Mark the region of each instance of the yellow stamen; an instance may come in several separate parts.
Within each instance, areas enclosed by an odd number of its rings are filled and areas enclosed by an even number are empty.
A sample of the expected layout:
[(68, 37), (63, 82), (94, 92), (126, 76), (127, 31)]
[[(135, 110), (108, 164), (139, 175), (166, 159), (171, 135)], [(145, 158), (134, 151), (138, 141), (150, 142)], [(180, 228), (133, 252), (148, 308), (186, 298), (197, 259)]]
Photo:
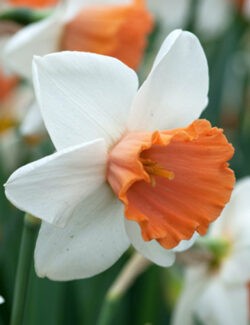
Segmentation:
[(11, 118), (5, 117), (1, 117), (0, 120), (0, 133), (4, 132), (10, 128), (11, 128), (17, 125), (17, 124), (16, 120), (15, 120)]
[(147, 159), (141, 158), (140, 160), (145, 170), (149, 175), (151, 180), (151, 185), (154, 187), (156, 184), (155, 177), (153, 176), (159, 176), (165, 178), (169, 180), (173, 180), (175, 176), (175, 174), (171, 171), (166, 170), (166, 169), (161, 166), (156, 162), (149, 159)]

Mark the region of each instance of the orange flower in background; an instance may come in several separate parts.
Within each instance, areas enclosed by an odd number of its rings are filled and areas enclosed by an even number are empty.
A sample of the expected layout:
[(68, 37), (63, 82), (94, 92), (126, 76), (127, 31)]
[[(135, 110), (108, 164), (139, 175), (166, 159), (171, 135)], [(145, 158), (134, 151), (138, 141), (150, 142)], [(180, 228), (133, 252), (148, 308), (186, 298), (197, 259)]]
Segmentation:
[(245, 3), (245, 0), (234, 0), (235, 4), (237, 5), (240, 10), (242, 9)]
[(135, 0), (132, 4), (128, 5), (104, 6), (94, 6), (82, 10), (70, 21), (65, 26), (62, 38), (61, 45), (61, 50), (73, 50), (91, 52), (115, 57), (134, 69), (138, 68), (145, 48), (147, 44), (147, 36), (151, 31), (153, 27), (153, 19), (149, 12), (146, 10), (144, 1)]
[[(22, 77), (31, 80), (32, 60), (35, 55), (44, 55), (50, 53), (66, 50), (72, 50), (96, 53), (115, 57), (134, 69), (138, 68), (143, 58), (144, 51), (147, 44), (147, 37), (153, 27), (153, 20), (145, 5), (145, 1), (141, 0), (132, 0), (127, 4), (123, 4), (119, 3), (111, 5), (109, 1), (103, 1), (101, 5), (92, 5), (90, 1), (88, 2), (73, 1), (65, 0), (65, 4), (57, 8), (51, 16), (43, 20), (25, 27), (9, 40), (4, 49), (3, 57), (6, 66), (9, 70)], [(41, 129), (45, 130), (40, 113), (36, 105), (33, 105), (32, 110), (25, 120), (23, 129), (26, 135), (32, 130), (32, 133), (36, 132), (40, 134)], [(30, 125), (34, 117), (36, 120), (33, 125), (39, 125), (39, 130)]]
[(42, 8), (51, 6), (55, 5), (58, 1), (59, 0), (10, 0), (7, 2), (13, 6), (25, 7), (36, 8)]
[(127, 4), (116, 4), (112, 5), (104, 0), (102, 5), (94, 5), (79, 2), (65, 0), (65, 5), (59, 7), (52, 16), (24, 28), (11, 39), (6, 46), (4, 52), (4, 58), (6, 66), (12, 71), (25, 78), (31, 79), (31, 63), (34, 55), (43, 55), (64, 50), (90, 52), (114, 57), (120, 60), (127, 65), (134, 69), (138, 68), (141, 62), (147, 43), (147, 38), (153, 27), (153, 19), (143, 0), (132, 0)]
[(18, 81), (17, 77), (10, 76), (10, 77), (5, 76), (1, 69), (0, 70), (0, 134), (16, 124), (16, 120), (13, 117), (8, 108), (8, 98), (11, 97), (13, 91), (17, 85)]
[(5, 76), (0, 67), (0, 104), (5, 99), (6, 99), (13, 89), (14, 89), (18, 82), (18, 78), (13, 76)]
[(248, 0), (233, 0), (234, 3), (236, 8), (240, 11), (239, 12), (247, 17), (249, 17), (249, 15), (250, 1)]

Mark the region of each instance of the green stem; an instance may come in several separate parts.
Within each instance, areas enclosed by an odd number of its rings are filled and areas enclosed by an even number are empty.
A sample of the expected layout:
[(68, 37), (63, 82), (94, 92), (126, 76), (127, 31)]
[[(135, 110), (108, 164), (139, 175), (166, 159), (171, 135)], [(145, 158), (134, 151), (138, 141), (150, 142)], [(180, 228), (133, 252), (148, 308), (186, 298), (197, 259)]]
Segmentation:
[(112, 321), (114, 313), (114, 312), (119, 304), (120, 300), (119, 298), (117, 299), (110, 299), (106, 298), (104, 303), (102, 307), (99, 319), (97, 323), (97, 325), (110, 325)]
[(24, 312), (29, 278), (31, 264), (35, 243), (39, 221), (31, 215), (26, 214), (24, 219), (24, 223), (22, 236), (19, 257), (16, 275), (13, 306), (10, 325), (21, 325), (23, 321)]
[(195, 30), (194, 29), (197, 15), (198, 4), (198, 0), (191, 0), (190, 8), (189, 10), (188, 21), (187, 21), (185, 29), (191, 31)]
[(16, 9), (10, 9), (0, 13), (0, 21), (13, 21), (17, 23), (22, 25), (26, 25), (37, 22), (49, 16), (50, 12), (48, 11), (36, 11), (26, 8), (20, 8)]
[(111, 287), (106, 294), (97, 325), (110, 325), (116, 310), (122, 298), (127, 291), (134, 282), (138, 276), (142, 273), (148, 268), (151, 263), (139, 254), (134, 254), (128, 262)]

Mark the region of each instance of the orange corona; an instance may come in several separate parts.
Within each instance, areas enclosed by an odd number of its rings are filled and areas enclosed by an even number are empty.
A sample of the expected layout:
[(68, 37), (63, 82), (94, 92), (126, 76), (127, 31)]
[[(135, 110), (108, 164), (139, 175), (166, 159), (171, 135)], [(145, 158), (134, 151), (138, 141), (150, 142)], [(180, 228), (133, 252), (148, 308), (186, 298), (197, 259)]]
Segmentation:
[(42, 8), (51, 6), (55, 5), (58, 1), (59, 0), (9, 0), (8, 2), (13, 6), (20, 6), (34, 8)]
[(143, 1), (135, 1), (129, 5), (115, 5), (95, 6), (83, 9), (70, 21), (66, 25), (62, 37), (60, 49), (65, 50), (73, 50), (91, 52), (111, 56), (117, 58), (132, 68), (137, 69), (141, 61), (147, 42), (147, 37), (153, 26), (153, 19), (146, 9)]
[(232, 157), (234, 151), (232, 146), (228, 142), (221, 129), (211, 127), (210, 123), (205, 120), (197, 120), (187, 127), (167, 131), (145, 132), (134, 132), (126, 134), (114, 147), (110, 152), (107, 173), (107, 179), (113, 190), (125, 206), (125, 215), (127, 219), (135, 221), (140, 225), (143, 239), (147, 241), (155, 239), (166, 249), (174, 248), (181, 240), (189, 240), (195, 231), (202, 235), (206, 234), (209, 224), (218, 217), (230, 197), (235, 180), (233, 171), (229, 169), (227, 161)]

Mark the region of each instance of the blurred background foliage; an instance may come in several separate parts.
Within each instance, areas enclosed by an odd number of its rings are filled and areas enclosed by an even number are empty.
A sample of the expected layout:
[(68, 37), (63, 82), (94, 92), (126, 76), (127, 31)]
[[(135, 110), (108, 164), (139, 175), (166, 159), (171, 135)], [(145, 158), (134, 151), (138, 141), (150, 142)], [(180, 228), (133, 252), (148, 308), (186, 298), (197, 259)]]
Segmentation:
[[(214, 125), (224, 128), (227, 135), (234, 146), (236, 153), (231, 163), (238, 179), (250, 174), (250, 26), (249, 21), (235, 5), (230, 22), (223, 32), (208, 40), (200, 34), (200, 38), (208, 59), (210, 75), (209, 105), (202, 115)], [(112, 268), (93, 278), (79, 281), (61, 282), (53, 282), (46, 279), (40, 279), (35, 275), (33, 262), (31, 268), (25, 315), (23, 324), (49, 325), (96, 324), (106, 292), (132, 253), (128, 251)], [(151, 265), (146, 272), (140, 276), (115, 308), (112, 324), (130, 325), (153, 324), (168, 324), (174, 306), (182, 285), (182, 275), (183, 267), (178, 261), (171, 268), (165, 269)], [(0, 306), (0, 324), (8, 324), (12, 305), (16, 270), (23, 222), (23, 213), (12, 206), (6, 199), (2, 187), (0, 191), (0, 293), (5, 299), (5, 303)], [(18, 167), (54, 151), (48, 138), (37, 146), (29, 146), (24, 140), (20, 139), (21, 154), (19, 156)], [(150, 37), (147, 51), (144, 62), (141, 67), (140, 74), (142, 81), (148, 70), (159, 45), (160, 36), (167, 31), (162, 25), (161, 20), (157, 20), (154, 30)], [(6, 11), (0, 15), (1, 22), (12, 19), (22, 26), (41, 19), (46, 14), (37, 11), (24, 9), (14, 11)], [(196, 24), (199, 15), (197, 1), (194, 1), (188, 14), (188, 18), (182, 27), (199, 34)], [(0, 184), (4, 184), (11, 171), (3, 162), (3, 151), (0, 152)]]

